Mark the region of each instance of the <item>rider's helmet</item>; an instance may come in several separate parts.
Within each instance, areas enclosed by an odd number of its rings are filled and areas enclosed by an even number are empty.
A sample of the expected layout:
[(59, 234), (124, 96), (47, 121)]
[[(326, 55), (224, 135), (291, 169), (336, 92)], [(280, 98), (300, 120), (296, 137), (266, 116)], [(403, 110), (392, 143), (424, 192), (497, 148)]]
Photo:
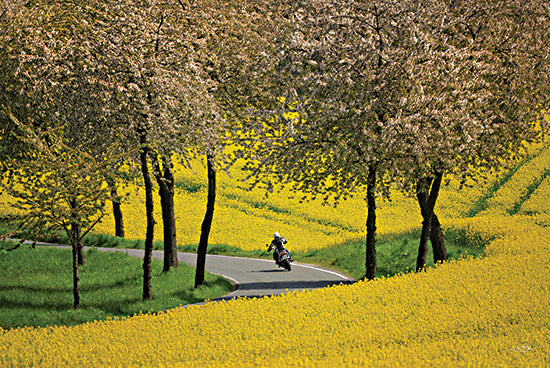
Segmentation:
[(279, 238), (280, 236), (281, 235), (277, 232), (274, 233), (274, 238)]

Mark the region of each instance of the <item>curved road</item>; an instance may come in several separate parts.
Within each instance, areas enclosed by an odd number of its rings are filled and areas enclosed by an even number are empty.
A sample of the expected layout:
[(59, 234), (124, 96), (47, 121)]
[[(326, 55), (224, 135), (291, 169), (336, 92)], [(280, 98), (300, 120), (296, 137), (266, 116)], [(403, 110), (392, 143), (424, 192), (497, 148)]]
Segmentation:
[[(321, 288), (342, 283), (351, 283), (355, 280), (338, 272), (311, 265), (294, 262), (290, 272), (278, 267), (273, 260), (258, 259), (213, 255), (207, 255), (205, 267), (208, 272), (219, 275), (229, 280), (235, 287), (234, 291), (216, 300), (230, 299), (240, 297), (256, 297), (280, 294), (296, 290)], [(196, 266), (196, 254), (179, 252), (178, 261), (191, 265)], [(143, 250), (106, 248), (97, 248), (102, 251), (123, 251), (132, 256), (143, 258)], [(153, 259), (163, 259), (163, 251), (153, 251)]]
[[(355, 280), (339, 272), (311, 265), (294, 262), (290, 272), (278, 267), (273, 260), (258, 259), (213, 255), (207, 255), (205, 267), (208, 272), (219, 275), (229, 280), (234, 285), (234, 289), (231, 293), (213, 300), (223, 300), (241, 297), (257, 297), (281, 294), (296, 290), (309, 290), (343, 283), (352, 284)], [(101, 251), (112, 252), (125, 252), (131, 256), (143, 258), (144, 251), (139, 249), (96, 248)], [(196, 267), (196, 254), (179, 252), (178, 261), (191, 265)], [(153, 251), (153, 259), (163, 259), (163, 251)], [(54, 246), (71, 248), (67, 246), (36, 242), (36, 246)], [(30, 244), (33, 242), (24, 242)]]

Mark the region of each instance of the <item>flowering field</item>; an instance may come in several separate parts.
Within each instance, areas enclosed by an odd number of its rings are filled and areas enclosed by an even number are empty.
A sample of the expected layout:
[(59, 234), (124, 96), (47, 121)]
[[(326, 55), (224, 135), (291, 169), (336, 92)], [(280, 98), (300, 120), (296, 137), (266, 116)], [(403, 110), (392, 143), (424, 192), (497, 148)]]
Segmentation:
[[(284, 188), (280, 193), (272, 193), (266, 198), (265, 192), (259, 189), (250, 190), (241, 182), (242, 174), (237, 170), (233, 170), (230, 177), (222, 171), (218, 176), (218, 183), (215, 213), (210, 238), (210, 244), (226, 244), (248, 250), (262, 249), (276, 231), (282, 234), (290, 241), (289, 246), (291, 250), (298, 251), (321, 248), (364, 235), (366, 215), (366, 205), (363, 193), (359, 193), (354, 197), (339, 204), (337, 208), (323, 205), (318, 201), (300, 202), (301, 195)], [(206, 172), (203, 163), (196, 161), (192, 170), (177, 166), (175, 171), (176, 183), (179, 187), (175, 199), (178, 243), (182, 245), (198, 245), (201, 224), (206, 208)], [(383, 234), (407, 231), (419, 228), (422, 222), (416, 199), (396, 192), (391, 195), (391, 202), (379, 198), (378, 205), (378, 233)], [(471, 202), (482, 196), (486, 187), (480, 185), (464, 189), (456, 196), (457, 182), (451, 182), (448, 187), (444, 187), (438, 205), (438, 211), (442, 220), (459, 217), (468, 209)], [(126, 235), (130, 239), (145, 239), (145, 217), (144, 192), (133, 185), (125, 189), (129, 196), (123, 207)], [(155, 192), (155, 216), (157, 223), (155, 230), (155, 240), (162, 240), (162, 226), (159, 199)], [(114, 220), (110, 216), (96, 228), (95, 232), (114, 235)]]
[[(550, 365), (550, 253), (549, 178), (550, 156), (548, 148), (541, 148), (508, 176), (501, 176), (495, 184), (479, 185), (459, 191), (453, 181), (444, 189), (436, 208), (445, 228), (466, 228), (473, 237), (482, 234), (494, 237), (483, 257), (456, 260), (421, 273), (409, 273), (374, 281), (253, 300), (243, 299), (173, 310), (157, 316), (146, 314), (130, 318), (89, 323), (73, 327), (26, 328), (0, 331), (0, 366), (104, 366), (117, 367), (140, 366), (170, 367), (263, 366), (440, 366), (541, 367)], [(284, 192), (266, 199), (258, 192), (239, 189), (230, 178), (223, 178), (212, 242), (228, 243), (250, 249), (262, 247), (275, 229), (288, 236), (295, 247), (312, 248), (363, 234), (364, 204), (359, 196), (334, 210), (314, 202), (305, 204), (287, 200)], [(379, 233), (399, 232), (419, 227), (420, 219), (414, 200), (396, 194), (391, 202), (380, 202)], [(200, 189), (197, 193), (178, 195), (179, 242), (196, 244), (205, 204)], [(126, 204), (126, 222), (133, 237), (142, 237), (141, 200), (138, 194)], [(201, 183), (191, 172), (179, 171), (178, 181)]]
[(421, 274), (410, 273), (391, 278), (261, 299), (232, 301), (174, 310), (158, 316), (144, 315), (126, 319), (90, 323), (74, 327), (26, 328), (0, 332), (0, 366), (108, 366), (112, 367), (149, 366), (185, 367), (194, 366), (373, 366), (382, 367), (435, 365), (440, 366), (542, 367), (550, 365), (550, 315), (547, 308), (550, 297), (550, 229), (535, 226), (530, 220), (520, 218), (500, 222), (495, 230), (500, 236), (489, 246), (487, 258), (454, 261)]

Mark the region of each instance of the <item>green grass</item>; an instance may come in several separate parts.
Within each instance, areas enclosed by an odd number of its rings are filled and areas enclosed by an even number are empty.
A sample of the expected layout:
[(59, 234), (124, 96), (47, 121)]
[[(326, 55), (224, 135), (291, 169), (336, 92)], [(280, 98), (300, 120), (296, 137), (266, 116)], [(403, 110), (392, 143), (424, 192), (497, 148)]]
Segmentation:
[[(377, 255), (377, 277), (389, 277), (401, 273), (405, 273), (415, 269), (420, 237), (420, 229), (416, 231), (382, 236), (377, 237), (376, 249)], [(357, 238), (328, 248), (295, 254), (294, 258), (301, 262), (311, 263), (339, 270), (356, 279), (362, 279), (365, 275), (365, 238)], [(465, 234), (459, 230), (445, 233), (446, 245), (449, 259), (457, 259), (468, 256), (479, 256), (483, 254), (483, 249), (490, 239), (476, 239), (472, 242), (465, 241)], [(428, 257), (427, 267), (433, 267), (433, 258), (430, 250)]]
[[(228, 293), (232, 287), (229, 282), (215, 275), (205, 274), (205, 285), (195, 289), (194, 284), (195, 269), (182, 263), (177, 269), (162, 274), (162, 262), (153, 260), (153, 273), (152, 284), (153, 300), (142, 301), (142, 260), (118, 252), (106, 253), (93, 249), (86, 252), (86, 264), (79, 267), (81, 294), (81, 308), (77, 311), (73, 307), (71, 250), (54, 248), (22, 246), (12, 251), (0, 250), (0, 327), (5, 328), (24, 326), (69, 325), (91, 321), (131, 315), (141, 312), (160, 311), (213, 298)], [(3, 248), (13, 247), (4, 243)]]
[[(293, 252), (291, 242), (288, 247), (297, 262), (309, 263), (338, 270), (356, 279), (362, 279), (365, 275), (365, 237), (350, 240), (330, 247), (303, 252)], [(377, 237), (377, 277), (387, 277), (415, 269), (420, 233), (420, 228), (411, 232), (391, 234)], [(445, 231), (446, 246), (450, 259), (457, 259), (468, 255), (477, 256), (482, 255), (486, 244), (493, 239), (486, 239), (461, 230)], [(102, 247), (144, 249), (144, 242), (140, 240), (128, 240), (108, 235), (98, 234), (90, 234), (85, 238), (84, 245)], [(210, 244), (207, 253), (212, 254), (254, 258), (271, 259), (272, 255), (265, 249), (246, 251), (239, 248), (220, 244)], [(178, 246), (178, 252), (197, 253), (197, 245)], [(67, 244), (66, 237), (62, 236), (52, 236), (47, 240)], [(163, 250), (163, 242), (154, 242), (154, 249)], [(430, 248), (427, 267), (433, 266), (433, 260)]]
[(194, 177), (188, 178), (176, 178), (174, 184), (175, 187), (190, 193), (196, 193), (202, 190), (207, 188), (207, 184), (203, 179)]
[[(338, 270), (356, 279), (362, 279), (365, 275), (365, 238), (358, 238), (330, 247), (302, 252), (293, 252), (290, 242), (288, 247), (297, 262), (309, 263)], [(415, 270), (418, 247), (420, 240), (420, 229), (405, 233), (398, 233), (378, 237), (376, 245), (377, 257), (377, 277), (388, 277), (397, 274)], [(449, 259), (457, 259), (468, 256), (481, 256), (485, 247), (492, 239), (476, 236), (461, 230), (454, 230), (445, 232), (445, 238)], [(271, 259), (272, 255), (263, 249), (252, 251), (245, 251), (238, 248), (216, 244), (209, 246), (208, 253), (222, 255)], [(179, 251), (195, 253), (198, 248), (195, 246), (178, 247)], [(433, 267), (433, 256), (429, 250), (427, 267)]]

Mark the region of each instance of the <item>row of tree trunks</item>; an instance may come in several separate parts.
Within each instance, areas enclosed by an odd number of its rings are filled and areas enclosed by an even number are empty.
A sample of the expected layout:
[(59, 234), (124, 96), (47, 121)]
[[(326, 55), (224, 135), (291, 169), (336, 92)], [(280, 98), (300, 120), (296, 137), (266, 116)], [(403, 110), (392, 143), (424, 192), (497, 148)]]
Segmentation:
[[(173, 172), (173, 165), (169, 157), (163, 157), (163, 165), (164, 169), (162, 169), (156, 156), (152, 156), (151, 160), (153, 164), (155, 177), (159, 186), (159, 193), (161, 204), (164, 234), (164, 261), (163, 272), (167, 272), (171, 268), (178, 268), (177, 249), (176, 224), (174, 206), (174, 198), (175, 190)], [(115, 236), (124, 238), (125, 234), (124, 227), (123, 216), (116, 184), (114, 180), (109, 180), (108, 183), (111, 189), (113, 215), (115, 222)]]
[[(417, 271), (423, 270), (426, 264), (428, 249), (428, 240), (432, 243), (434, 263), (447, 261), (448, 257), (444, 237), (439, 220), (434, 210), (443, 174), (439, 173), (433, 178), (420, 179), (417, 186), (417, 197), (423, 219), (421, 236), (416, 267)], [(163, 158), (164, 170), (161, 170), (159, 162), (156, 158), (152, 158), (155, 174), (159, 188), (164, 229), (164, 263), (163, 272), (167, 272), (171, 268), (178, 268), (177, 251), (177, 243), (174, 204), (174, 187), (173, 166), (169, 159)], [(195, 281), (195, 288), (204, 282), (205, 264), (209, 235), (214, 214), (216, 183), (216, 174), (212, 164), (213, 156), (209, 153), (207, 157), (208, 179), (208, 193), (207, 208), (201, 228), (201, 233), (197, 256), (197, 267)], [(376, 276), (376, 200), (375, 196), (376, 184), (376, 165), (369, 166), (367, 190), (367, 216), (366, 227), (367, 231), (366, 244), (366, 271), (365, 278), (372, 281)], [(150, 283), (150, 259), (152, 255), (152, 240), (146, 240), (146, 250), (144, 261), (144, 298), (151, 298)], [(151, 197), (151, 204), (146, 203), (148, 216), (147, 227), (154, 226), (153, 210)], [(152, 198), (152, 183), (147, 184), (146, 175), (142, 164), (142, 172), (144, 176), (146, 191), (146, 197), (150, 189)], [(77, 249), (79, 265), (85, 263), (81, 245)], [(150, 252), (146, 252), (148, 247)]]
[[(164, 261), (163, 272), (167, 272), (172, 268), (178, 268), (176, 226), (174, 204), (174, 197), (175, 191), (173, 171), (173, 165), (169, 157), (163, 157), (163, 169), (156, 156), (151, 155), (155, 178), (159, 186), (164, 233)], [(216, 174), (213, 164), (213, 154), (207, 154), (208, 190), (207, 208), (201, 228), (201, 233), (197, 255), (197, 265), (195, 283), (195, 287), (204, 284), (205, 264), (209, 235), (213, 219), (215, 205), (216, 183)], [(155, 222), (153, 215), (152, 188), (152, 183), (147, 165), (148, 149), (144, 148), (140, 154), (141, 166), (144, 181), (146, 196), (147, 228), (144, 261), (143, 265), (144, 271), (144, 289), (143, 296), (146, 300), (151, 298), (151, 268), (153, 229)], [(124, 237), (122, 217), (115, 184), (111, 183), (111, 193), (113, 197), (113, 210), (115, 218), (119, 217), (120, 233)], [(118, 229), (116, 221), (114, 226)]]
[[(432, 244), (434, 263), (444, 262), (448, 260), (444, 237), (439, 220), (434, 210), (442, 178), (442, 173), (438, 173), (434, 178), (419, 179), (417, 186), (417, 197), (423, 219), (421, 236), (416, 267), (417, 271), (423, 270), (426, 264), (429, 240)], [(173, 166), (168, 157), (163, 159), (164, 170), (161, 169), (160, 164), (156, 158), (152, 158), (155, 174), (159, 188), (164, 229), (164, 263), (163, 272), (178, 267), (176, 230), (174, 206), (174, 187)], [(365, 259), (366, 271), (365, 278), (372, 281), (376, 276), (376, 200), (375, 196), (376, 184), (376, 165), (372, 164), (369, 168), (367, 183), (366, 260)], [(209, 235), (214, 214), (216, 183), (216, 174), (212, 164), (213, 156), (208, 153), (207, 158), (208, 182), (208, 193), (207, 208), (201, 228), (201, 233), (197, 255), (197, 267), (195, 281), (195, 288), (204, 282), (205, 264)], [(152, 241), (153, 233), (149, 234), (149, 228), (154, 226), (152, 195), (152, 185), (148, 171), (142, 161), (142, 172), (144, 176), (146, 191), (147, 220), (146, 253), (144, 257), (144, 298), (151, 298), (151, 288), (150, 284), (151, 276)], [(78, 264), (84, 264), (84, 257), (81, 246), (77, 246)], [(147, 154), (145, 150), (141, 154), (147, 161)], [(151, 204), (147, 199), (149, 190), (151, 194)]]

